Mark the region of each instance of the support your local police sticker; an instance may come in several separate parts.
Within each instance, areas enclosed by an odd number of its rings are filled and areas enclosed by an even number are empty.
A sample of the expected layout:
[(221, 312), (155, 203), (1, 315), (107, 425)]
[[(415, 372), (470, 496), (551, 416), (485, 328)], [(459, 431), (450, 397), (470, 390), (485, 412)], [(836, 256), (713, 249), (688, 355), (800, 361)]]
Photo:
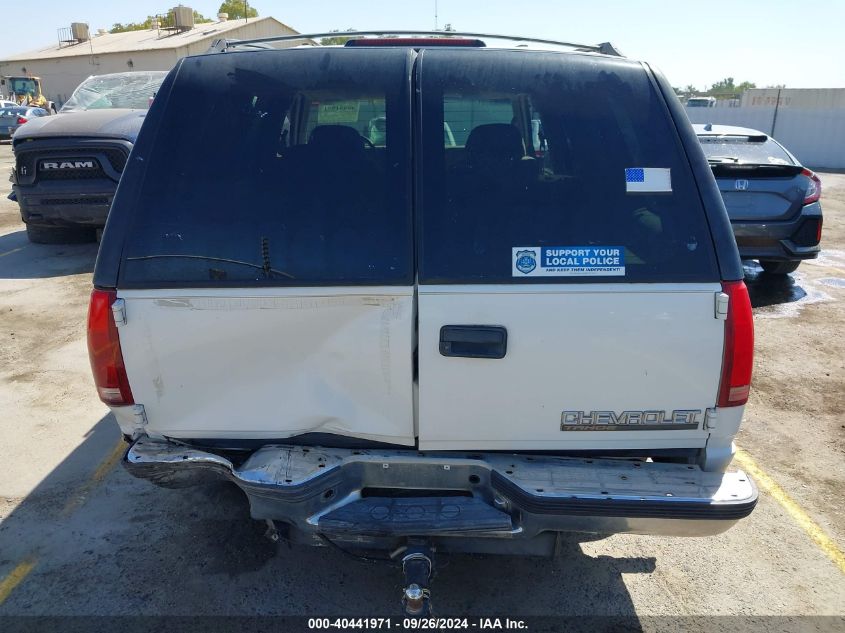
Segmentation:
[(512, 273), (513, 277), (538, 276), (625, 276), (624, 248), (617, 246), (568, 246), (562, 247), (531, 246), (527, 247), (512, 247)]

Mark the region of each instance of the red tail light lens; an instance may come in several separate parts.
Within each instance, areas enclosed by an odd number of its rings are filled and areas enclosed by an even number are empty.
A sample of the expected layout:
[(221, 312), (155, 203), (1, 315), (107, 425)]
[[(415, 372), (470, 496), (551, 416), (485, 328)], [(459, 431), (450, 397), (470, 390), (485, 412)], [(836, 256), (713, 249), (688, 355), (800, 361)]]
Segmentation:
[(817, 175), (813, 172), (805, 168), (802, 170), (801, 174), (807, 178), (809, 182), (807, 187), (803, 204), (807, 204), (818, 201), (820, 199), (822, 187), (821, 182)]
[(743, 405), (748, 399), (753, 365), (753, 349), (754, 341), (753, 320), (750, 299), (746, 285), (743, 281), (722, 282), (722, 289), (729, 299), (727, 316), (725, 324), (725, 335), (722, 370), (718, 400), (718, 407), (729, 407)]
[(20, 125), (24, 124), (28, 122), (28, 119), (22, 116), (18, 116), (17, 120), (17, 124)]
[(117, 328), (111, 306), (117, 298), (116, 291), (93, 289), (91, 296), (88, 315), (88, 351), (95, 382), (100, 399), (106, 404), (115, 406), (120, 405), (130, 405), (134, 403), (123, 360)]
[(817, 228), (816, 243), (820, 243), (821, 239), (822, 233), (823, 218), (819, 216)]

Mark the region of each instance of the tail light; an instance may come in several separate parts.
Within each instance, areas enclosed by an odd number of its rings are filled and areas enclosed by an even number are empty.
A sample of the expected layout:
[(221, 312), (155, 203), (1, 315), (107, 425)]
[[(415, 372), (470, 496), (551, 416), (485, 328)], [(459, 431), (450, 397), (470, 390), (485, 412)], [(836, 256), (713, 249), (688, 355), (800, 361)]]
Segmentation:
[(105, 290), (93, 289), (89, 305), (87, 334), (89, 356), (95, 383), (100, 398), (106, 405), (129, 405), (134, 403), (125, 368), (112, 306), (117, 298), (115, 290)]
[(820, 243), (822, 234), (823, 217), (819, 217), (817, 227), (816, 243)]
[(807, 178), (809, 182), (807, 187), (803, 204), (807, 204), (818, 201), (820, 199), (822, 186), (819, 177), (813, 172), (805, 168), (802, 170), (801, 174)]
[(752, 373), (754, 336), (752, 312), (749, 294), (744, 281), (722, 282), (722, 290), (729, 298), (728, 309), (725, 325), (725, 336), (721, 378), (718, 399), (718, 407), (731, 407), (745, 404), (748, 399)]
[(27, 118), (22, 116), (18, 116), (17, 120), (17, 124), (20, 125), (24, 124), (28, 122), (28, 120)]

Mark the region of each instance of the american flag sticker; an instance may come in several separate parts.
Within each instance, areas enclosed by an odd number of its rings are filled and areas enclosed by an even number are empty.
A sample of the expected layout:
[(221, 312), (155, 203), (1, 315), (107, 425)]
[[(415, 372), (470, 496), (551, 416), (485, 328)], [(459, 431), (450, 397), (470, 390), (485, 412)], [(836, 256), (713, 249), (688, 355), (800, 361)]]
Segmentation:
[(625, 174), (626, 192), (631, 193), (666, 193), (672, 191), (670, 169), (668, 168), (653, 168), (635, 167), (625, 169)]

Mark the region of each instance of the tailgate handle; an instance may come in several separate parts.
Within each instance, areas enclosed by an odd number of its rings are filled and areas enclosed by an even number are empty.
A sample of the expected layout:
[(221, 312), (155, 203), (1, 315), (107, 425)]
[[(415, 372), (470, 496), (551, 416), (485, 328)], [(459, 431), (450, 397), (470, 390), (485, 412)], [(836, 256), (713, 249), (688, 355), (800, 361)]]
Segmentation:
[(439, 348), (441, 355), (455, 357), (501, 359), (506, 355), (507, 343), (507, 329), (501, 326), (479, 325), (446, 325), (441, 327)]

